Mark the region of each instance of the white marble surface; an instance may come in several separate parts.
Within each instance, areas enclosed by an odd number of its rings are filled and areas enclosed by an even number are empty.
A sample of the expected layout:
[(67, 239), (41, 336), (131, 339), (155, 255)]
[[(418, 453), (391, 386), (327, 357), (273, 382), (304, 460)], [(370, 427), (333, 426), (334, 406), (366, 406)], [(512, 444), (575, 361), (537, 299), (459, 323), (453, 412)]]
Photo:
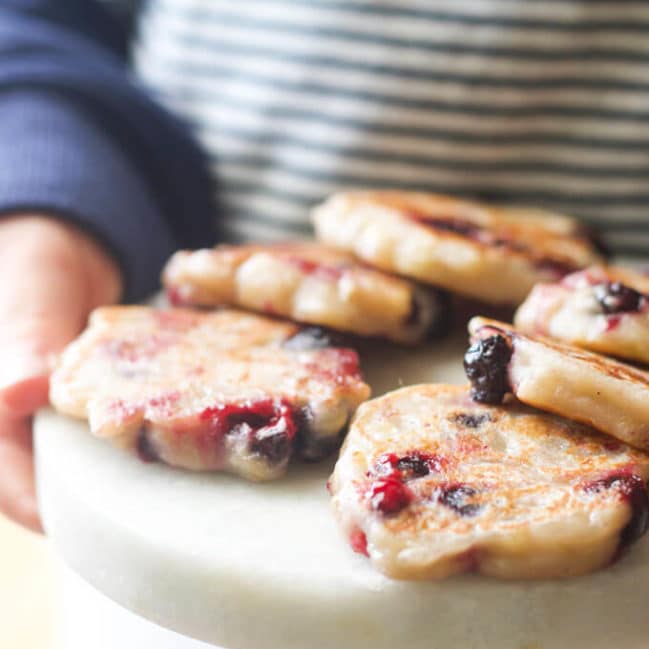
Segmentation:
[[(56, 649), (220, 649), (214, 645), (191, 639), (159, 626), (123, 608), (97, 590), (68, 568), (61, 570), (60, 585), (61, 602), (60, 643)], [(34, 649), (43, 649), (39, 646), (34, 645)]]
[[(649, 538), (637, 545), (629, 557), (600, 574), (562, 582), (506, 583), (469, 576), (436, 583), (408, 583), (388, 580), (372, 570), (364, 557), (353, 554), (339, 534), (329, 508), (325, 484), (332, 464), (294, 466), (286, 479), (261, 486), (223, 475), (199, 475), (141, 462), (89, 436), (86, 427), (45, 410), (36, 420), (36, 447), (40, 502), (47, 532), (69, 566), (103, 593), (137, 614), (189, 637), (235, 649), (646, 649), (647, 603), (649, 596)], [(466, 341), (464, 336), (409, 352), (385, 345), (367, 349), (366, 372), (377, 394), (404, 383), (462, 381), (461, 354)]]

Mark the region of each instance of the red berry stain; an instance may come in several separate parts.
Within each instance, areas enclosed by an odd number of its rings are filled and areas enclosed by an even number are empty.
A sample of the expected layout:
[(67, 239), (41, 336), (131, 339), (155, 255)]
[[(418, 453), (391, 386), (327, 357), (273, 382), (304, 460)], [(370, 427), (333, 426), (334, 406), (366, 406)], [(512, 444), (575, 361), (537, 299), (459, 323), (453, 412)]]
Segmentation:
[(478, 569), (479, 563), (479, 556), (478, 551), (475, 547), (464, 552), (457, 556), (456, 560), (461, 563), (465, 572), (474, 572)]
[(166, 296), (169, 303), (173, 306), (177, 307), (182, 306), (188, 304), (182, 296), (182, 292), (180, 288), (175, 286), (167, 287)]
[(338, 384), (344, 384), (351, 380), (362, 380), (359, 364), (359, 358), (357, 352), (348, 348), (325, 348), (317, 352), (318, 355), (315, 362), (306, 363), (306, 368), (315, 376), (319, 377), (323, 380), (332, 381)]
[(164, 416), (169, 417), (173, 415), (173, 408), (180, 399), (181, 394), (178, 390), (161, 394), (148, 400), (147, 405), (156, 412), (157, 416)]
[(205, 408), (200, 414), (200, 420), (209, 422), (215, 433), (225, 434), (234, 426), (241, 423), (248, 423), (251, 427), (256, 428), (277, 424), (282, 419), (286, 420), (286, 429), (291, 431), (290, 435), (296, 431), (291, 406), (283, 400), (276, 400), (269, 398), (254, 401), (248, 401), (241, 404), (225, 403)]
[(340, 375), (347, 376), (360, 377), (359, 358), (357, 352), (351, 349), (343, 348), (338, 348), (329, 352), (338, 360), (338, 372)]
[(351, 533), (350, 538), (350, 543), (353, 550), (358, 553), (369, 557), (369, 554), (367, 548), (367, 540), (366, 536), (364, 532), (357, 528)]
[(609, 332), (613, 331), (618, 328), (623, 317), (619, 315), (612, 315), (606, 317), (606, 321), (605, 332)]
[(622, 549), (637, 540), (646, 532), (649, 525), (649, 497), (647, 491), (647, 487), (642, 479), (638, 475), (625, 471), (617, 471), (585, 484), (582, 488), (588, 493), (598, 493), (608, 490), (615, 490), (620, 499), (629, 504), (631, 511), (630, 519), (620, 536), (620, 545)]
[(298, 268), (302, 273), (315, 276), (326, 280), (337, 281), (345, 273), (347, 265), (334, 266), (317, 262), (296, 256), (289, 256), (285, 259), (290, 263)]
[(120, 362), (133, 363), (147, 361), (152, 359), (176, 343), (177, 339), (176, 336), (167, 332), (161, 332), (152, 334), (146, 337), (137, 339), (115, 339), (107, 340), (103, 345), (104, 352), (113, 359)]
[(271, 300), (265, 300), (262, 305), (262, 310), (266, 313), (270, 315), (280, 315)]
[(252, 451), (261, 455), (272, 462), (282, 461), (290, 454), (292, 441), (296, 434), (298, 426), (294, 410), (288, 402), (269, 398), (238, 404), (220, 404), (206, 408), (200, 414), (200, 419), (208, 424), (208, 433), (214, 437), (221, 437), (227, 434), (242, 434), (247, 436)]
[(410, 489), (397, 478), (390, 476), (386, 478), (381, 478), (376, 480), (370, 484), (368, 492), (370, 506), (375, 510), (385, 515), (397, 514), (407, 507), (413, 501), (413, 495)]
[(108, 413), (112, 416), (116, 416), (123, 421), (130, 419), (142, 413), (142, 408), (141, 403), (134, 401), (127, 401), (123, 399), (117, 399), (110, 402), (107, 406)]
[(190, 330), (200, 324), (201, 318), (197, 312), (186, 309), (167, 309), (165, 310), (157, 310), (153, 311), (153, 319), (160, 328), (166, 330), (179, 333), (184, 333)]
[(479, 435), (465, 433), (461, 435), (456, 436), (455, 445), (455, 451), (460, 457), (465, 456), (473, 456), (488, 451), (489, 447)]
[(395, 470), (395, 467), (398, 460), (397, 454), (393, 453), (385, 453), (378, 457), (373, 466), (367, 473), (367, 477), (378, 476), (382, 477), (387, 476), (399, 476)]

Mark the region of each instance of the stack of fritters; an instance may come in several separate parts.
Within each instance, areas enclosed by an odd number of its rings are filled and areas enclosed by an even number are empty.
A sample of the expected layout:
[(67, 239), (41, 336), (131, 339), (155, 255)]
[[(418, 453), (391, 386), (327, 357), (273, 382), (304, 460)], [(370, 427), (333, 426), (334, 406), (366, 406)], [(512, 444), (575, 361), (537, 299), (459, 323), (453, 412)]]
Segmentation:
[[(598, 351), (638, 362), (649, 362), (649, 277), (605, 265), (595, 238), (572, 219), (535, 210), (493, 207), (440, 195), (395, 192), (360, 192), (335, 195), (312, 212), (318, 242), (232, 246), (175, 253), (162, 274), (171, 309), (116, 307), (96, 311), (86, 332), (64, 352), (52, 379), (51, 401), (63, 413), (89, 419), (90, 430), (138, 453), (140, 457), (194, 470), (225, 470), (256, 481), (281, 477), (293, 455), (316, 460), (335, 450), (352, 422), (329, 486), (338, 520), (354, 550), (369, 557), (380, 570), (395, 578), (439, 578), (466, 570), (508, 579), (574, 576), (603, 567), (646, 531), (649, 514), (649, 373), (593, 353)], [(470, 386), (424, 385), (405, 388), (360, 405), (371, 393), (361, 376), (356, 351), (337, 343), (334, 331), (415, 346), (449, 322), (450, 295), (495, 307), (516, 307), (529, 295), (511, 324), (476, 317), (470, 322), (471, 345), (464, 358)]]

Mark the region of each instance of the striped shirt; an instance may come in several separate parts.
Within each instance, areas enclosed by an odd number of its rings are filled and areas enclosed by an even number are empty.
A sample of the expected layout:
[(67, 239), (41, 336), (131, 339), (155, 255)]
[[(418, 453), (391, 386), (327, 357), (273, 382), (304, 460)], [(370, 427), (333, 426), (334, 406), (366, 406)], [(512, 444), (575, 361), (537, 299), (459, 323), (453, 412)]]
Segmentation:
[(225, 207), (225, 231), (230, 240), (275, 239), (309, 232), (308, 209), (329, 194), (342, 189), (394, 187), (447, 193), (505, 203), (532, 205), (575, 215), (602, 229), (615, 250), (630, 254), (649, 253), (649, 3), (645, 1), (598, 1), (438, 0), (149, 0), (140, 15), (133, 59), (139, 75), (165, 105), (186, 119), (210, 155), (220, 203)]

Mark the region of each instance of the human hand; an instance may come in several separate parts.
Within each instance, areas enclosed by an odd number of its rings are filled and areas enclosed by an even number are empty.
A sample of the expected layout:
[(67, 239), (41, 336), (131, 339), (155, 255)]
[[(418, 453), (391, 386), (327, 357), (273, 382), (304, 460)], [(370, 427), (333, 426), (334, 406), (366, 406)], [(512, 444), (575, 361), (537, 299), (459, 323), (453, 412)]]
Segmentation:
[(116, 263), (97, 242), (77, 228), (43, 216), (22, 215), (0, 219), (0, 511), (19, 523), (36, 531), (42, 531), (35, 499), (31, 425), (31, 417), (36, 410), (48, 403), (48, 389), (51, 355), (58, 352), (81, 331), (91, 310), (97, 306), (118, 300), (121, 292), (121, 277)]

